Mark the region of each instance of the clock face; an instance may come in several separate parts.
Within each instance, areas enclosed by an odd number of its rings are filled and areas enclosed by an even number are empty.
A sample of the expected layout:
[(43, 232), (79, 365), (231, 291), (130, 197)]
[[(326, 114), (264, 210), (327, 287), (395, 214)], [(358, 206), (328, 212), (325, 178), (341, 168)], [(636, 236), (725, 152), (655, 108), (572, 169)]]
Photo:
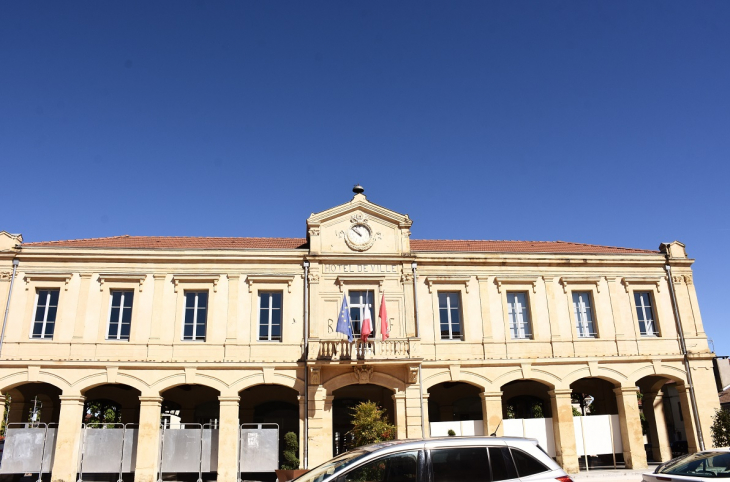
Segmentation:
[(363, 224), (354, 224), (350, 229), (347, 235), (350, 242), (356, 245), (362, 245), (366, 244), (370, 241), (372, 234), (369, 227)]

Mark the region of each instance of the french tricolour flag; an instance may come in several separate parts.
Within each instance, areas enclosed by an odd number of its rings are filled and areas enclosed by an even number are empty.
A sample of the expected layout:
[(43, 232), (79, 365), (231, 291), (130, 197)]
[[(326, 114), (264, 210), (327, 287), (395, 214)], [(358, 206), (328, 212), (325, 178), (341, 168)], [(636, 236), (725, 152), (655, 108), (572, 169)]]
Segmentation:
[(372, 327), (372, 318), (370, 309), (368, 305), (367, 300), (364, 312), (364, 316), (362, 321), (361, 330), (361, 340), (365, 342), (373, 330)]

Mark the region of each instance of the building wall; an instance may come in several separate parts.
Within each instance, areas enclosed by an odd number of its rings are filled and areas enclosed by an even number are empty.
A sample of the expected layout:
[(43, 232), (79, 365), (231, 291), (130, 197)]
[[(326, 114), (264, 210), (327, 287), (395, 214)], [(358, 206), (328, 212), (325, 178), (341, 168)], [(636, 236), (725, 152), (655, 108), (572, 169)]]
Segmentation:
[[(351, 202), (311, 216), (308, 221), (309, 249), (226, 250), (222, 249), (83, 248), (28, 244), (14, 250), (17, 239), (0, 235), (0, 307), (4, 312), (13, 260), (20, 260), (0, 357), (0, 392), (32, 382), (44, 382), (61, 389), (61, 421), (80, 414), (70, 407), (91, 388), (107, 383), (125, 384), (139, 390), (141, 401), (140, 422), (153, 431), (156, 400), (170, 387), (196, 383), (218, 390), (222, 407), (237, 406), (241, 390), (261, 384), (283, 385), (298, 391), (302, 417), (308, 396), (309, 467), (331, 457), (333, 391), (347, 385), (376, 384), (392, 390), (399, 438), (422, 436), (422, 408), (430, 387), (446, 382), (466, 382), (480, 389), (486, 434), (496, 430), (502, 417), (501, 386), (516, 380), (536, 380), (549, 389), (556, 436), (566, 448), (557, 458), (570, 471), (578, 468), (569, 415), (571, 384), (583, 378), (601, 378), (613, 384), (628, 441), (623, 445), (637, 449), (642, 434), (635, 435), (638, 415), (629, 394), (643, 377), (663, 377), (684, 387), (687, 381), (679, 346), (669, 284), (673, 282), (698, 392), (700, 421), (706, 438), (717, 401), (710, 352), (699, 312), (691, 268), (683, 246), (677, 242), (667, 248), (674, 275), (670, 281), (665, 270), (665, 252), (609, 254), (411, 251), (409, 218), (371, 203), (359, 193)], [(378, 337), (369, 345), (345, 343), (335, 329), (344, 294), (352, 290), (371, 290), (374, 295), (373, 319)], [(181, 340), (185, 290), (209, 291), (208, 330), (204, 343)], [(53, 340), (37, 340), (29, 338), (38, 288), (59, 288), (59, 310)], [(130, 340), (106, 340), (111, 289), (135, 290)], [(283, 293), (282, 341), (258, 342), (258, 298), (263, 290)], [(510, 340), (506, 294), (512, 291), (526, 292), (534, 336), (529, 340)], [(438, 292), (454, 292), (460, 295), (463, 339), (440, 339)], [(572, 291), (590, 292), (597, 338), (578, 338), (572, 305)], [(660, 337), (640, 335), (633, 295), (635, 289), (652, 293)], [(347, 243), (348, 229), (365, 219), (372, 233), (372, 246), (360, 252)], [(391, 338), (381, 342), (377, 314), (384, 294)], [(54, 472), (54, 480), (72, 480), (74, 450), (70, 463)], [(305, 394), (305, 306), (310, 314), (306, 365), (309, 388)], [(154, 462), (146, 461), (136, 479), (151, 480)], [(221, 480), (231, 478), (230, 455), (223, 453), (229, 467), (218, 470)], [(639, 468), (646, 463), (637, 453), (627, 463)], [(311, 264), (306, 281), (303, 266), (305, 258)]]

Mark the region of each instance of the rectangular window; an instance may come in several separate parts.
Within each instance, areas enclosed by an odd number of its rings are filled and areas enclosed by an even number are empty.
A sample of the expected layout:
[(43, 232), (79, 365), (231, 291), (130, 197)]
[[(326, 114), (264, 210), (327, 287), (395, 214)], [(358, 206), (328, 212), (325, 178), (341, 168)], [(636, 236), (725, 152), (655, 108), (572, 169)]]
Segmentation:
[(36, 302), (36, 307), (33, 328), (31, 338), (38, 339), (53, 339), (60, 289), (46, 289), (37, 291)]
[(433, 477), (433, 482), (486, 482), (490, 479), (484, 463), (487, 458), (487, 452), (485, 447), (457, 447), (453, 448), (436, 449), (430, 452)]
[(442, 292), (438, 294), (439, 304), (441, 339), (462, 339), (462, 333), (460, 309), (460, 293), (450, 293)]
[(282, 292), (259, 292), (260, 307), (259, 328), (259, 341), (281, 341), (281, 328)]
[(356, 338), (360, 336), (361, 332), (362, 322), (365, 318), (367, 312), (369, 312), (371, 321), (372, 331), (369, 336), (369, 338), (375, 338), (375, 322), (372, 317), (374, 312), (373, 305), (374, 295), (373, 291), (349, 291), (349, 303), (353, 334)]
[(183, 333), (183, 340), (198, 341), (205, 341), (206, 333), (206, 326), (208, 306), (208, 291), (195, 292), (191, 291), (185, 291), (185, 311)]
[(596, 335), (591, 305), (591, 297), (590, 292), (573, 292), (573, 307), (577, 328), (578, 338), (595, 338)]
[(110, 309), (108, 334), (107, 339), (114, 340), (129, 340), (133, 299), (134, 291), (128, 290), (112, 290), (110, 293)]
[(532, 336), (529, 311), (527, 301), (527, 294), (524, 292), (508, 292), (507, 297), (509, 324), (509, 327), (512, 339), (531, 339)]
[(656, 322), (652, 306), (652, 298), (650, 292), (634, 292), (635, 303), (641, 336), (658, 336), (659, 334), (657, 329)]

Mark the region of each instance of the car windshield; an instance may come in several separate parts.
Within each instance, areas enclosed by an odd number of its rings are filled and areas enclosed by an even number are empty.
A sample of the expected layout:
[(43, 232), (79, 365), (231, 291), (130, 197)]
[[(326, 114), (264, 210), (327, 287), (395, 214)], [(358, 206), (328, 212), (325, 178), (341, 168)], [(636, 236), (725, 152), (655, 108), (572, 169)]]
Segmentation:
[(358, 460), (362, 457), (369, 454), (370, 452), (363, 450), (356, 450), (352, 451), (349, 451), (341, 455), (326, 462), (297, 478), (295, 482), (320, 482), (331, 475), (342, 470)]
[(682, 458), (674, 462), (669, 462), (665, 466), (660, 468), (657, 473), (687, 476), (692, 477), (730, 478), (730, 452), (709, 451), (711, 452), (702, 452)]

